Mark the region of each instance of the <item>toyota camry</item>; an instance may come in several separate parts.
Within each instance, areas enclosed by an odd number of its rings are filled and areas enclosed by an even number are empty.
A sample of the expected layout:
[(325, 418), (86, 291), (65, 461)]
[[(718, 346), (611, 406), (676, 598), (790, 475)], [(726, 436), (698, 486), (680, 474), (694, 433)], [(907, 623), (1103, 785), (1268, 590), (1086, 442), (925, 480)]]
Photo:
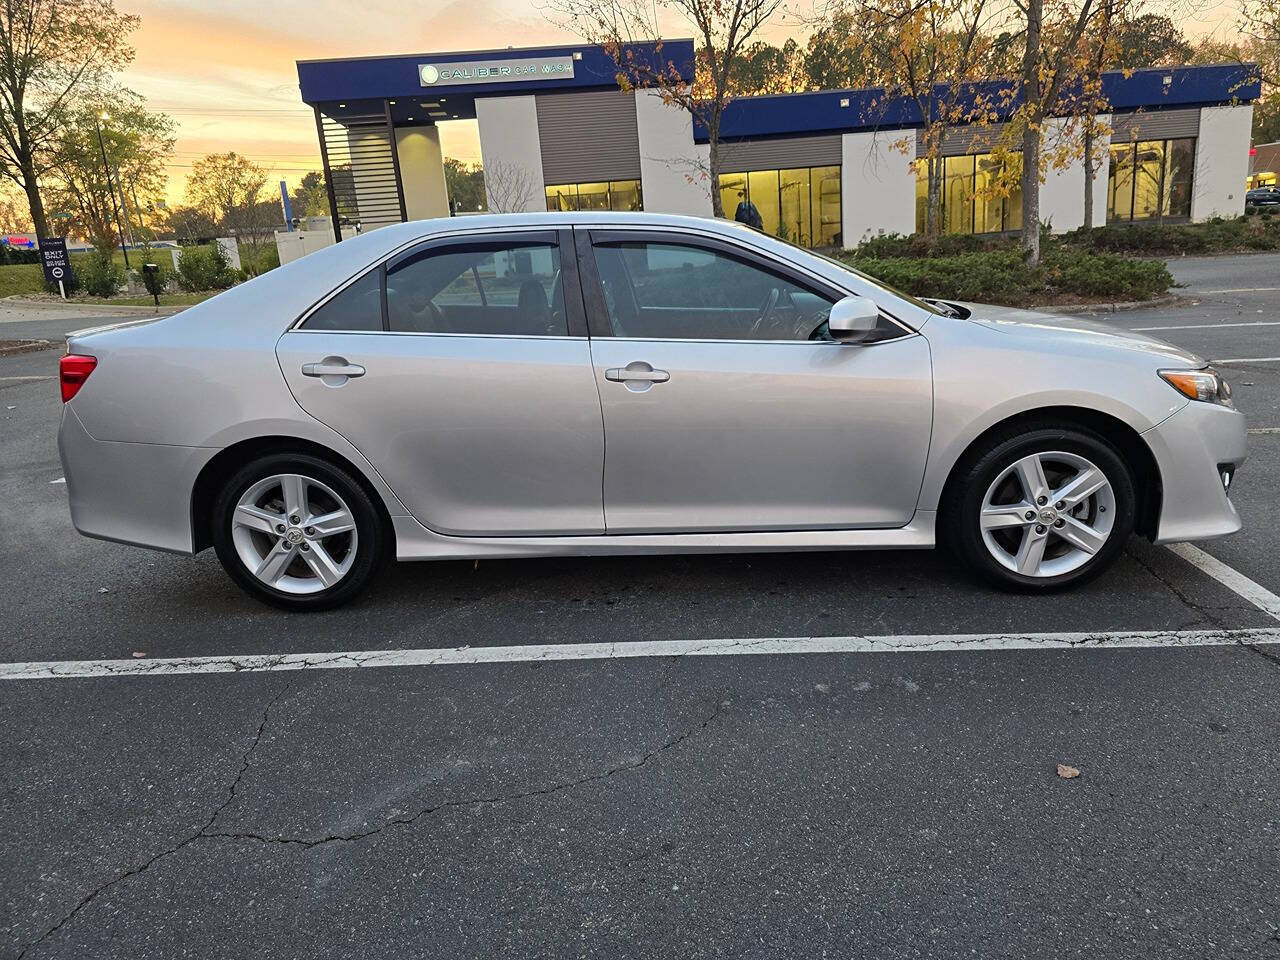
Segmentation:
[(85, 535), (186, 554), (213, 547), (232, 580), (263, 601), (298, 611), (334, 607), (361, 592), (383, 561), (698, 552), (927, 548), (944, 543), (966, 569), (1003, 587), (1038, 592), (1079, 583), (1106, 570), (1134, 532), (1160, 543), (1222, 536), (1241, 527), (1227, 490), (1246, 450), (1244, 422), (1222, 377), (1197, 356), (1157, 340), (1085, 320), (909, 297), (837, 262), (728, 222), (651, 214), (582, 213), (481, 216), (400, 224), (361, 234), (261, 276), (174, 316), (71, 335), (59, 372), (64, 407), (59, 440), (74, 525)]

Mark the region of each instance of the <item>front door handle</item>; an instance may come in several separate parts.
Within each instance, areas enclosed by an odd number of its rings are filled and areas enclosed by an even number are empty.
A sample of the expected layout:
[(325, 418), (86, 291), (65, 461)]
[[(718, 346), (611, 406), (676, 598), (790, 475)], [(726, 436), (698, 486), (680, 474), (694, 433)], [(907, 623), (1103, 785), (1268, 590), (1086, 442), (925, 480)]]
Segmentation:
[(625, 383), (632, 382), (663, 383), (670, 380), (670, 372), (654, 368), (647, 363), (638, 361), (629, 364), (624, 368), (608, 368), (605, 372), (606, 380)]
[(345, 358), (330, 356), (319, 362), (312, 362), (303, 364), (301, 371), (304, 376), (326, 378), (346, 378), (358, 377), (365, 374), (365, 369), (362, 365), (348, 363)]

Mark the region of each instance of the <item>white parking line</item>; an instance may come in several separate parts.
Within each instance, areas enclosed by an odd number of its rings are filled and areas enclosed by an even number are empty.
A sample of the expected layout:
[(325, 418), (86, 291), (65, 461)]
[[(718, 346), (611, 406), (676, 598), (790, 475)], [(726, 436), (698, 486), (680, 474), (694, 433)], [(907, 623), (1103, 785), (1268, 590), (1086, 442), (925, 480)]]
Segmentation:
[(1108, 649), (1280, 643), (1280, 627), (1241, 630), (869, 636), (718, 639), (604, 643), (535, 644), (511, 646), (413, 649), (342, 652), (114, 660), (54, 661), (0, 664), (0, 680), (17, 680), (157, 676), (196, 674), (500, 664), (570, 660), (606, 660), (706, 656), (882, 653), (959, 652), (963, 651)]
[(1200, 291), (1189, 289), (1187, 293), (1196, 294), (1218, 294), (1241, 293), (1264, 292), (1271, 292), (1280, 291), (1280, 287), (1260, 287), (1256, 288), (1238, 288), (1211, 290), (1200, 290)]
[(23, 376), (6, 376), (0, 377), (0, 381), (33, 381), (50, 380), (56, 378), (52, 375), (27, 375)]
[(1243, 574), (1199, 548), (1189, 543), (1168, 544), (1168, 549), (1275, 619), (1280, 621), (1280, 597), (1250, 579)]
[(1197, 324), (1166, 325), (1128, 328), (1135, 332), (1166, 331), (1188, 329), (1215, 329), (1233, 327), (1280, 326), (1280, 321), (1253, 321), (1249, 322), (1233, 322)]
[(1266, 427), (1264, 428), (1248, 428), (1247, 433), (1251, 435), (1269, 435), (1280, 434), (1280, 427)]
[(1261, 357), (1257, 358), (1240, 358), (1218, 359), (1213, 360), (1212, 363), (1225, 365), (1232, 364), (1261, 363), (1280, 362), (1280, 357)]

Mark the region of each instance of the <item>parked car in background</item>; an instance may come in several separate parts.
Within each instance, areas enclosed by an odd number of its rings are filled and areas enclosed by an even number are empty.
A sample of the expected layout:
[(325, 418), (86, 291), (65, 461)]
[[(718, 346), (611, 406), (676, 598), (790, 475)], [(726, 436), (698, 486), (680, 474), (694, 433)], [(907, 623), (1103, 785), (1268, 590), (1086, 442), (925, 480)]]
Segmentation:
[(1280, 187), (1272, 186), (1265, 186), (1247, 190), (1245, 199), (1246, 209), (1271, 209), (1280, 208)]
[(60, 368), (64, 407), (59, 439), (74, 523), (86, 535), (188, 554), (212, 546), (235, 582), (265, 601), (290, 609), (319, 609), (347, 601), (368, 585), (387, 556), (404, 560), (696, 552), (950, 547), (967, 568), (1006, 588), (1037, 591), (1081, 583), (1113, 563), (1133, 530), (1158, 542), (1218, 537), (1241, 527), (1227, 489), (1245, 454), (1245, 428), (1224, 380), (1199, 358), (1169, 344), (1091, 321), (974, 305), (930, 303), (904, 295), (836, 262), (730, 222), (650, 214), (550, 213), (426, 221), (385, 227), (308, 255), (170, 318), (71, 336)]

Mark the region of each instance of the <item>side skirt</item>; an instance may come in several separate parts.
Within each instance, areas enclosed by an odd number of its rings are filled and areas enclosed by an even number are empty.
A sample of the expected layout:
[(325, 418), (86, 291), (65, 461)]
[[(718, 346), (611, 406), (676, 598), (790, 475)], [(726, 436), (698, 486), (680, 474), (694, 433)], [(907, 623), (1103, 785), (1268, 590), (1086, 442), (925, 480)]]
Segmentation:
[(811, 551), (879, 549), (923, 549), (935, 546), (935, 511), (918, 511), (905, 527), (886, 529), (836, 530), (735, 533), (529, 537), (459, 537), (442, 535), (427, 529), (411, 517), (393, 517), (397, 560), (425, 560), (705, 553)]

